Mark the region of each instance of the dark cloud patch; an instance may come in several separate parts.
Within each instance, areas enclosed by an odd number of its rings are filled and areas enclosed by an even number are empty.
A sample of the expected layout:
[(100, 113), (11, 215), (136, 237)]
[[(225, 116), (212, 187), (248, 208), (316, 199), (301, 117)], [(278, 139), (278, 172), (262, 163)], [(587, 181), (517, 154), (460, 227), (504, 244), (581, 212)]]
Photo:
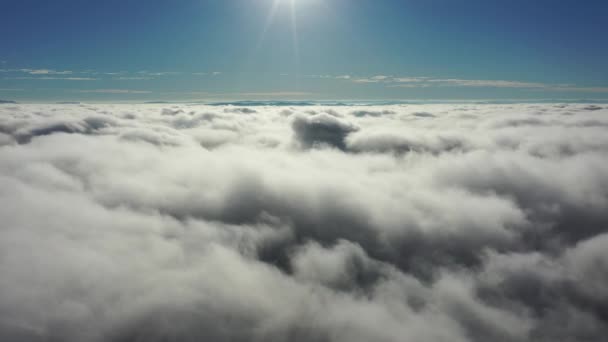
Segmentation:
[(449, 136), (441, 136), (427, 137), (419, 136), (409, 137), (392, 133), (386, 133), (368, 134), (364, 133), (355, 135), (348, 139), (348, 150), (356, 152), (389, 153), (402, 154), (411, 152), (436, 154), (445, 152), (466, 151), (472, 148), (471, 144), (463, 137)]
[(385, 264), (369, 258), (364, 249), (358, 245), (346, 240), (340, 240), (333, 245), (326, 248), (315, 242), (310, 242), (296, 248), (291, 256), (291, 267), (296, 278), (302, 281), (321, 284), (333, 289), (350, 292), (369, 293), (375, 285), (391, 276), (391, 269)]
[(184, 115), (186, 114), (176, 116), (172, 122), (172, 126), (178, 129), (187, 129), (194, 128), (204, 123), (211, 122), (220, 117), (214, 113), (203, 113), (201, 114), (191, 113), (188, 115)]
[(320, 114), (307, 117), (303, 116), (296, 117), (292, 124), (292, 128), (297, 142), (304, 148), (310, 148), (321, 145), (326, 145), (344, 150), (346, 148), (345, 139), (349, 134), (358, 130), (356, 126), (339, 120), (327, 114)]
[(395, 112), (391, 110), (374, 111), (368, 110), (358, 110), (350, 112), (352, 113), (350, 114), (357, 117), (367, 117), (365, 116), (373, 117), (377, 117), (385, 115), (390, 115), (395, 114)]
[(104, 128), (112, 126), (116, 124), (115, 120), (108, 117), (88, 117), (81, 121), (63, 122), (53, 122), (35, 125), (12, 132), (15, 139), (19, 144), (28, 144), (34, 137), (49, 135), (58, 133), (75, 134), (94, 134), (99, 132)]
[(526, 126), (543, 126), (550, 125), (550, 123), (544, 120), (528, 117), (530, 118), (521, 118), (505, 119), (495, 123), (493, 125), (494, 128), (517, 127)]
[(416, 113), (412, 113), (412, 115), (417, 117), (424, 118), (431, 118), (435, 117), (435, 115), (431, 113), (427, 112), (414, 112)]
[(589, 111), (594, 111), (601, 110), (602, 108), (602, 107), (595, 105), (589, 105), (587, 106), (586, 106), (582, 109)]
[(163, 108), (161, 111), (161, 114), (164, 115), (169, 116), (173, 116), (182, 113), (184, 113), (184, 110), (180, 109)]
[(244, 107), (242, 108), (225, 108), (224, 111), (226, 113), (230, 113), (249, 114), (253, 114), (258, 112), (254, 109)]

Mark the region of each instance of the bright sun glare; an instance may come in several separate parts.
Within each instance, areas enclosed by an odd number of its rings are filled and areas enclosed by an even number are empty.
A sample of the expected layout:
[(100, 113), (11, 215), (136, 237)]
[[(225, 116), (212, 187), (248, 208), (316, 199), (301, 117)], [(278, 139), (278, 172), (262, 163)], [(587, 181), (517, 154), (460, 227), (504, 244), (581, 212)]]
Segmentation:
[(281, 7), (286, 5), (289, 6), (289, 10), (291, 22), (292, 41), (293, 47), (293, 52), (296, 65), (299, 65), (299, 45), (298, 41), (297, 8), (299, 4), (305, 1), (301, 0), (274, 0), (271, 7), (267, 17), (266, 22), (258, 43), (258, 48), (264, 40), (267, 32), (273, 21), (278, 11)]

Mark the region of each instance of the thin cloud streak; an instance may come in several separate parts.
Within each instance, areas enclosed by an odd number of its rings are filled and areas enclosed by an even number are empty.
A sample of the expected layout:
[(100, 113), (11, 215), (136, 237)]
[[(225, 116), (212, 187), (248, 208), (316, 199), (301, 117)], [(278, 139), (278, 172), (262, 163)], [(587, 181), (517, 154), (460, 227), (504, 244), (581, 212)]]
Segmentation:
[(4, 79), (21, 80), (58, 80), (77, 81), (96, 81), (100, 79), (98, 78), (84, 77), (13, 77), (11, 78), (9, 77)]
[(74, 92), (81, 93), (88, 93), (109, 94), (148, 94), (152, 93), (151, 91), (143, 90), (121, 89), (93, 89), (91, 90), (74, 90)]
[(552, 91), (567, 91), (597, 93), (601, 93), (608, 92), (608, 87), (589, 87), (569, 85), (553, 84), (534, 82), (513, 81), (503, 80), (481, 80), (467, 79), (445, 78), (417, 77), (395, 77), (380, 75), (367, 78), (352, 78), (351, 82), (360, 84), (373, 83), (381, 83), (392, 88), (418, 88), (441, 87), (466, 87), (489, 88), (510, 88), (533, 89)]

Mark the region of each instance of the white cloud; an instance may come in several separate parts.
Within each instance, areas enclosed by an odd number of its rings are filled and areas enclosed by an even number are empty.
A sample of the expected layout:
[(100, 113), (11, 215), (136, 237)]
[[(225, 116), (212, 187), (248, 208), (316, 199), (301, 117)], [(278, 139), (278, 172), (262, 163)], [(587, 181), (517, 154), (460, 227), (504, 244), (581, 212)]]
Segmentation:
[(336, 76), (328, 75), (305, 75), (302, 77), (309, 78), (326, 79), (334, 79), (335, 77)]
[(315, 94), (310, 92), (286, 91), (277, 91), (275, 92), (255, 92), (233, 93), (225, 93), (220, 95), (224, 96), (245, 97), (264, 97), (272, 98), (295, 97), (303, 97), (313, 95)]
[(541, 83), (522, 82), (516, 81), (494, 80), (478, 80), (456, 79), (429, 79), (428, 82), (436, 83), (445, 86), (453, 86), (476, 87), (487, 87), (510, 88), (544, 88), (548, 85)]
[(74, 73), (71, 71), (59, 71), (47, 69), (20, 69), (20, 71), (30, 74), (35, 75), (68, 75)]
[(182, 72), (170, 71), (157, 72), (155, 71), (140, 71), (136, 73), (140, 75), (151, 76), (174, 76), (183, 74)]
[[(213, 106), (188, 104), (18, 105), (0, 106), (0, 275), (0, 340), (120, 341), (124, 340), (303, 341), (338, 341), (509, 342), (602, 340), (608, 331), (604, 315), (608, 298), (606, 272), (608, 209), (608, 104), (487, 104), (452, 104), (375, 106)], [(113, 95), (135, 91), (122, 89), (96, 89)]]
[(555, 87), (551, 87), (550, 89), (556, 91), (578, 92), (595, 93), (608, 93), (608, 87), (583, 87), (563, 86), (559, 86)]
[(151, 80), (155, 78), (149, 77), (133, 76), (135, 77), (118, 77), (113, 79), (117, 80), (121, 80), (125, 81), (134, 80)]
[(150, 91), (144, 90), (122, 89), (92, 89), (90, 90), (77, 90), (74, 92), (85, 93), (91, 93), (110, 94), (148, 94), (152, 92)]
[(94, 81), (99, 80), (98, 78), (84, 77), (48, 77), (44, 76), (46, 77), (17, 77), (7, 78), (5, 79), (26, 80), (58, 80), (77, 81)]
[[(571, 92), (601, 93), (608, 92), (608, 88), (604, 87), (587, 87), (568, 84), (552, 84), (536, 82), (511, 81), (507, 80), (482, 80), (468, 79), (446, 78), (418, 77), (397, 77), (378, 75), (378, 76), (358, 78), (352, 78), (351, 81), (355, 83), (366, 84), (372, 84), (381, 83), (392, 88), (418, 88), (441, 87), (465, 87), (514, 88), (564, 92), (568, 91)], [(351, 78), (342, 78), (346, 80)]]
[(353, 82), (358, 83), (373, 83), (388, 82), (392, 80), (391, 76), (380, 75), (376, 75), (368, 78), (356, 78), (352, 79)]

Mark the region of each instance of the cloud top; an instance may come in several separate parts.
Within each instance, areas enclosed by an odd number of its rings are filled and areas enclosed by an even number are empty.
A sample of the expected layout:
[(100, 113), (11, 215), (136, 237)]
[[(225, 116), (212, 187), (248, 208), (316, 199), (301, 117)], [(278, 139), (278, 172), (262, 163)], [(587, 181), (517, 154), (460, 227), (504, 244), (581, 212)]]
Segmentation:
[(0, 340), (15, 341), (386, 341), (463, 342), (602, 341), (608, 332), (608, 163), (607, 106), (603, 104), (458, 104), (367, 106), (253, 106), (240, 105), (131, 104), (6, 104), (0, 110)]

